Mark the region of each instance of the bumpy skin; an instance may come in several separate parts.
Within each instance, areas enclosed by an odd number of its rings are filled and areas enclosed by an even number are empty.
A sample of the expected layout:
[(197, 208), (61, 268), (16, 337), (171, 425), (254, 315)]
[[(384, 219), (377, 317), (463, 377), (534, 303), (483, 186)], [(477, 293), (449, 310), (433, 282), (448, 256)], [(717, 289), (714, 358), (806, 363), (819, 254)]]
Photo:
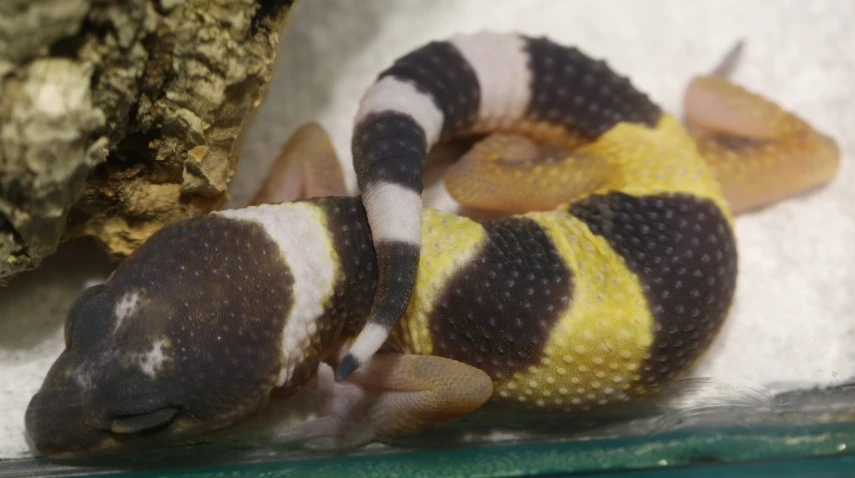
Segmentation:
[[(580, 137), (593, 141), (576, 152), (611, 162), (612, 177), (595, 192), (602, 194), (618, 189), (642, 196), (681, 191), (724, 205), (712, 179), (697, 155), (685, 152), (690, 146), (682, 129), (626, 80), (610, 71), (604, 63), (590, 59), (576, 49), (563, 47), (545, 39), (490, 33), (457, 36), (446, 42), (433, 42), (402, 57), (367, 91), (357, 115), (353, 148), (354, 164), (374, 237), (380, 271), (379, 286), (371, 318), (336, 373), (341, 379), (378, 349), (400, 317), (415, 284), (421, 241), (417, 212), (421, 210), (422, 172), (426, 151), (437, 141), (468, 133), (497, 130), (522, 131), (544, 140), (546, 135)], [(671, 176), (660, 180), (652, 176), (662, 173), (665, 161), (691, 177)], [(656, 149), (659, 142), (674, 142), (677, 156)], [(563, 218), (573, 216), (566, 211), (556, 213)]]
[[(498, 398), (551, 409), (568, 409), (620, 401), (676, 376), (706, 348), (724, 319), (733, 296), (736, 274), (736, 249), (727, 211), (708, 172), (692, 149), (684, 147), (687, 137), (671, 117), (663, 116), (655, 130), (640, 125), (620, 124), (591, 143), (626, 161), (621, 188), (606, 187), (558, 210), (480, 223), (427, 210), (423, 215), (422, 257), (410, 308), (391, 340), (402, 352), (444, 355), (487, 370), (494, 382)], [(652, 158), (651, 170), (643, 163)]]
[[(712, 76), (696, 78), (686, 92), (687, 119), (696, 137), (690, 137), (679, 125), (604, 63), (545, 39), (485, 32), (454, 37), (445, 42), (433, 42), (402, 57), (366, 92), (357, 115), (353, 146), (354, 164), (377, 250), (380, 283), (368, 323), (337, 370), (337, 378), (344, 378), (379, 348), (403, 312), (415, 283), (422, 235), (417, 212), (421, 210), (422, 171), (427, 150), (438, 141), (466, 134), (498, 131), (523, 135), (572, 152), (556, 164), (548, 152), (516, 152), (493, 136), (448, 171), (445, 181), (450, 193), (463, 205), (516, 212), (562, 209), (561, 203), (593, 202), (609, 209), (618, 205), (612, 200), (594, 199), (618, 190), (645, 201), (658, 197), (666, 208), (704, 209), (705, 205), (692, 200), (705, 199), (728, 221), (725, 197), (740, 211), (766, 205), (793, 193), (826, 182), (838, 168), (839, 152), (834, 141), (818, 133), (794, 115), (720, 77), (734, 68), (742, 45), (732, 51)], [(510, 143), (518, 149), (527, 149), (518, 141)], [(717, 299), (729, 296), (715, 291)]]
[[(364, 198), (329, 197), (222, 212), (165, 227), (121, 265), (105, 285), (86, 291), (68, 314), (68, 343), (27, 410), (27, 428), (36, 447), (49, 454), (95, 452), (142, 441), (141, 434), (160, 438), (229, 425), (264, 407), (268, 395), (304, 387), (324, 360), (352, 371), (383, 343), (380, 359), (356, 370), (351, 379), (411, 391), (425, 387), (424, 398), (382, 400), (369, 414), (382, 422), (364, 436), (405, 431), (469, 411), (488, 398), (551, 410), (586, 409), (648, 393), (686, 369), (709, 345), (725, 318), (734, 293), (738, 259), (729, 210), (712, 171), (683, 127), (602, 63), (544, 39), (484, 33), (431, 44), (400, 59), (365, 95), (354, 132), (354, 160)], [(609, 174), (577, 190), (577, 197), (555, 208), (482, 223), (420, 206), (421, 167), (430, 145), (453, 135), (496, 130), (578, 145), (576, 156), (593, 158)], [(459, 379), (472, 383), (476, 393), (453, 398)], [(340, 362), (341, 343), (360, 334), (350, 351)], [(407, 370), (431, 370), (426, 380), (407, 379)], [(454, 370), (452, 386), (443, 385), (443, 370)], [(419, 356), (443, 357), (454, 360), (418, 361)], [(416, 415), (401, 412), (408, 399)]]

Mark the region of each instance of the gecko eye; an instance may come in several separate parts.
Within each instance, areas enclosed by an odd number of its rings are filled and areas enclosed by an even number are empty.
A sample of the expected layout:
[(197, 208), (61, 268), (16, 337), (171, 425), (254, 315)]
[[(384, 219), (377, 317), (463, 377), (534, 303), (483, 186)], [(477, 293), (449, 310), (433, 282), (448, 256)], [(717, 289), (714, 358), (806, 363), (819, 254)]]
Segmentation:
[(177, 409), (167, 407), (143, 414), (113, 419), (111, 423), (111, 431), (118, 434), (134, 434), (152, 430), (168, 425), (174, 419), (178, 412)]
[(74, 301), (69, 309), (65, 323), (64, 332), (65, 344), (67, 348), (71, 345), (74, 334), (75, 323), (82, 317), (97, 314), (101, 308), (101, 301), (95, 300), (97, 296), (103, 292), (106, 287), (106, 284), (98, 284), (84, 290)]

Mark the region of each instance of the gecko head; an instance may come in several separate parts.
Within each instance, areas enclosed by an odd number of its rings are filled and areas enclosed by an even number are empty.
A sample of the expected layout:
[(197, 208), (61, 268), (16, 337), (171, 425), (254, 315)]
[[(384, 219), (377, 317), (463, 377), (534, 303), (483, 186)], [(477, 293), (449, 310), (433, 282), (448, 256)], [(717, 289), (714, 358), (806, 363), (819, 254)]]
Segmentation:
[(45, 455), (62, 458), (77, 458), (163, 444), (235, 423), (265, 406), (282, 368), (281, 347), (283, 324), (292, 301), (292, 281), (286, 269), (277, 264), (275, 251), (250, 226), (210, 215), (164, 227), (124, 261), (105, 283), (85, 290), (70, 307), (65, 324), (65, 349), (51, 367), (40, 390), (32, 398), (24, 419), (32, 446)]
[[(101, 284), (85, 290), (76, 300), (69, 311), (65, 325), (66, 348), (50, 369), (41, 388), (31, 400), (25, 418), (27, 430), (32, 444), (43, 453), (57, 456), (86, 454), (117, 447), (127, 437), (164, 430), (179, 417), (180, 404), (170, 399), (169, 392), (163, 380), (158, 380), (157, 374), (163, 366), (168, 342), (152, 342), (146, 333), (137, 337), (123, 334), (124, 346), (118, 348), (114, 333), (120, 319), (117, 314), (146, 312), (138, 310), (140, 298), (138, 294), (128, 294), (117, 302), (108, 284)], [(139, 328), (125, 324), (127, 333)]]

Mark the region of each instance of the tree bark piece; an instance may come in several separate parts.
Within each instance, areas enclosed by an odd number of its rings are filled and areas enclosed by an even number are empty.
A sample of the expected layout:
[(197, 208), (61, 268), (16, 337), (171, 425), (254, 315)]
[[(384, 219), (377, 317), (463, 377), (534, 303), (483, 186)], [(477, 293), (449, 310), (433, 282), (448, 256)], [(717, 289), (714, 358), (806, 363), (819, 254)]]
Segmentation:
[(171, 222), (220, 208), (227, 198), (227, 188), (237, 166), (241, 140), (272, 76), (279, 40), (294, 0), (14, 0), (0, 3), (0, 284), (21, 271), (35, 267), (65, 239), (94, 235), (115, 259), (124, 258), (156, 230)]

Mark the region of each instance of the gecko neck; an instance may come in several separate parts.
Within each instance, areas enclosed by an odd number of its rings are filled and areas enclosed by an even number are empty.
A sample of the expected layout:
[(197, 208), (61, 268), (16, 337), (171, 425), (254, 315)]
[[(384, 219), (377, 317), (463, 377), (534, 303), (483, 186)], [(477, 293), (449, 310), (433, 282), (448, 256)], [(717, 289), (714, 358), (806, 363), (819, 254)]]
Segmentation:
[[(362, 328), (369, 313), (377, 282), (376, 258), (366, 214), (359, 197), (327, 197), (307, 200), (281, 205), (284, 214), (301, 211), (299, 217), (285, 217), (282, 223), (288, 225), (290, 234), (306, 236), (289, 255), (288, 262), (297, 273), (294, 296), (297, 302), (284, 331), (283, 342), (284, 361), (278, 387), (286, 390), (298, 387), (313, 375), (319, 363), (345, 339), (354, 335)], [(311, 224), (307, 224), (308, 217), (303, 213), (306, 206), (314, 211)], [(311, 234), (322, 230), (323, 234)]]
[(332, 239), (335, 257), (331, 258), (337, 263), (339, 274), (334, 288), (334, 292), (325, 309), (330, 319), (339, 324), (343, 324), (342, 332), (347, 335), (357, 333), (362, 327), (368, 315), (377, 285), (377, 264), (374, 246), (366, 213), (359, 197), (330, 197), (311, 200), (326, 213), (326, 227)]

